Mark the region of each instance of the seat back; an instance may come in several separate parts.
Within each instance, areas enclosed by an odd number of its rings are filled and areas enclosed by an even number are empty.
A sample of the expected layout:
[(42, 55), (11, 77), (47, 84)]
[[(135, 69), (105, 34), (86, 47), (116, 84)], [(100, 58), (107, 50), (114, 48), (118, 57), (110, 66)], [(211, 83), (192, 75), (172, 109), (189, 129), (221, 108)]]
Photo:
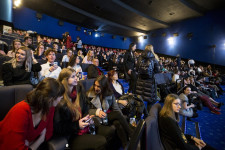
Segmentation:
[(140, 120), (134, 132), (134, 133), (125, 149), (126, 150), (137, 150), (138, 144), (139, 143), (141, 139), (146, 126), (146, 124), (144, 120), (142, 120), (144, 119)]
[(68, 66), (68, 62), (62, 62), (61, 68), (64, 69), (62, 68), (67, 68)]
[(32, 90), (33, 89), (32, 85), (26, 84), (24, 85), (20, 85), (6, 86), (0, 87), (0, 121), (1, 121), (12, 107), (17, 103), (25, 99), (28, 92)]
[(161, 105), (158, 103), (157, 103), (152, 106), (149, 114), (151, 114), (145, 119), (146, 123), (145, 138), (145, 143), (142, 143), (147, 147), (144, 149), (149, 150), (164, 150), (160, 137), (158, 125), (158, 116), (159, 112), (161, 109)]
[(10, 60), (11, 59), (13, 58), (6, 56), (0, 56), (0, 80), (4, 80), (2, 78), (2, 69), (3, 63)]
[(88, 91), (93, 84), (94, 84), (95, 78), (94, 79), (90, 79), (82, 80), (78, 81), (81, 82), (83, 84), (85, 91)]
[(88, 68), (90, 64), (82, 63), (81, 62), (81, 67), (83, 72), (87, 72)]
[(158, 73), (154, 75), (155, 81), (157, 85), (160, 84), (167, 84), (171, 83), (172, 79), (172, 74), (170, 73)]

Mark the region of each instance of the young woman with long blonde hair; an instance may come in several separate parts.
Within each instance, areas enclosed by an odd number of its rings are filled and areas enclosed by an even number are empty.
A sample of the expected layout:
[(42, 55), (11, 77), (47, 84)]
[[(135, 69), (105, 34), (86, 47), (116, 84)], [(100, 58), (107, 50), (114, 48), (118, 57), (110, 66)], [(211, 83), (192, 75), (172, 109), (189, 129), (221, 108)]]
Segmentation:
[(178, 149), (185, 150), (210, 150), (214, 150), (214, 148), (213, 148), (207, 144), (202, 140), (190, 135), (184, 135), (179, 127), (178, 123), (179, 121), (179, 113), (181, 106), (181, 101), (177, 95), (173, 94), (169, 94), (165, 99), (164, 105), (162, 109), (159, 114), (159, 124), (160, 136), (165, 149), (168, 150)]
[(41, 71), (41, 67), (40, 65), (34, 57), (32, 51), (32, 50), (27, 47), (20, 47), (16, 52), (16, 57), (7, 62), (3, 64), (2, 72), (4, 84), (5, 86), (23, 84), (31, 84), (30, 80), (31, 76), (31, 72), (37, 72)]

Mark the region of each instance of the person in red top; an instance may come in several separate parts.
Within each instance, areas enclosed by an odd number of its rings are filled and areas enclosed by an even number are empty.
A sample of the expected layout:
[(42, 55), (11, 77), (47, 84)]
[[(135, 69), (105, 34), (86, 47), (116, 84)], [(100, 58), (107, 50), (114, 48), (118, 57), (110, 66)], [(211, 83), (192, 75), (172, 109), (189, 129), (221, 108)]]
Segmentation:
[(5, 117), (0, 123), (0, 149), (3, 150), (7, 149), (14, 150), (14, 149), (19, 150), (36, 149), (44, 142), (50, 139), (53, 133), (53, 119), (55, 107), (59, 102), (61, 100), (62, 96), (65, 91), (64, 87), (61, 83), (56, 80), (52, 78), (46, 78), (41, 82), (40, 82), (36, 88), (27, 94), (27, 99), (18, 103), (13, 107), (11, 109)]

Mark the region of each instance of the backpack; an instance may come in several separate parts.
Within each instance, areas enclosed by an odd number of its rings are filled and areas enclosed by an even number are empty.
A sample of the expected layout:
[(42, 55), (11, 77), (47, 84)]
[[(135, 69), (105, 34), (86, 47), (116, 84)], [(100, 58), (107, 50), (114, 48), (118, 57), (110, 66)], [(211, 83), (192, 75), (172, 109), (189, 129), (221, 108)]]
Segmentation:
[(142, 79), (146, 79), (153, 78), (153, 74), (154, 64), (153, 60), (147, 59), (142, 59), (140, 62), (139, 68), (138, 71), (139, 75)]
[(138, 120), (142, 119), (141, 118), (143, 112), (145, 117), (148, 116), (148, 113), (146, 108), (145, 107), (142, 97), (139, 95), (135, 95), (137, 94), (132, 95), (124, 94), (126, 95), (122, 95), (119, 99), (120, 100), (127, 100), (128, 102), (128, 103), (125, 107), (121, 104), (118, 104), (120, 108), (123, 111), (121, 112), (129, 118), (127, 119), (132, 118), (134, 117), (135, 115), (137, 120)]

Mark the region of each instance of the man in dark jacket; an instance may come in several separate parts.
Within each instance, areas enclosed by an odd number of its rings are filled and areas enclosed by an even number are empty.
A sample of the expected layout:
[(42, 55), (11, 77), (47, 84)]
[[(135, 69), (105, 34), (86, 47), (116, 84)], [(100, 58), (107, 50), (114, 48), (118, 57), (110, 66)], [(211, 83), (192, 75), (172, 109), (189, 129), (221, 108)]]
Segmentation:
[(129, 47), (129, 50), (125, 53), (124, 60), (125, 70), (125, 74), (129, 74), (128, 75), (130, 79), (128, 80), (130, 80), (129, 83), (129, 87), (128, 92), (131, 93), (135, 94), (136, 90), (136, 86), (137, 78), (135, 68), (135, 59), (134, 52), (136, 49), (136, 45), (135, 43), (131, 43)]

